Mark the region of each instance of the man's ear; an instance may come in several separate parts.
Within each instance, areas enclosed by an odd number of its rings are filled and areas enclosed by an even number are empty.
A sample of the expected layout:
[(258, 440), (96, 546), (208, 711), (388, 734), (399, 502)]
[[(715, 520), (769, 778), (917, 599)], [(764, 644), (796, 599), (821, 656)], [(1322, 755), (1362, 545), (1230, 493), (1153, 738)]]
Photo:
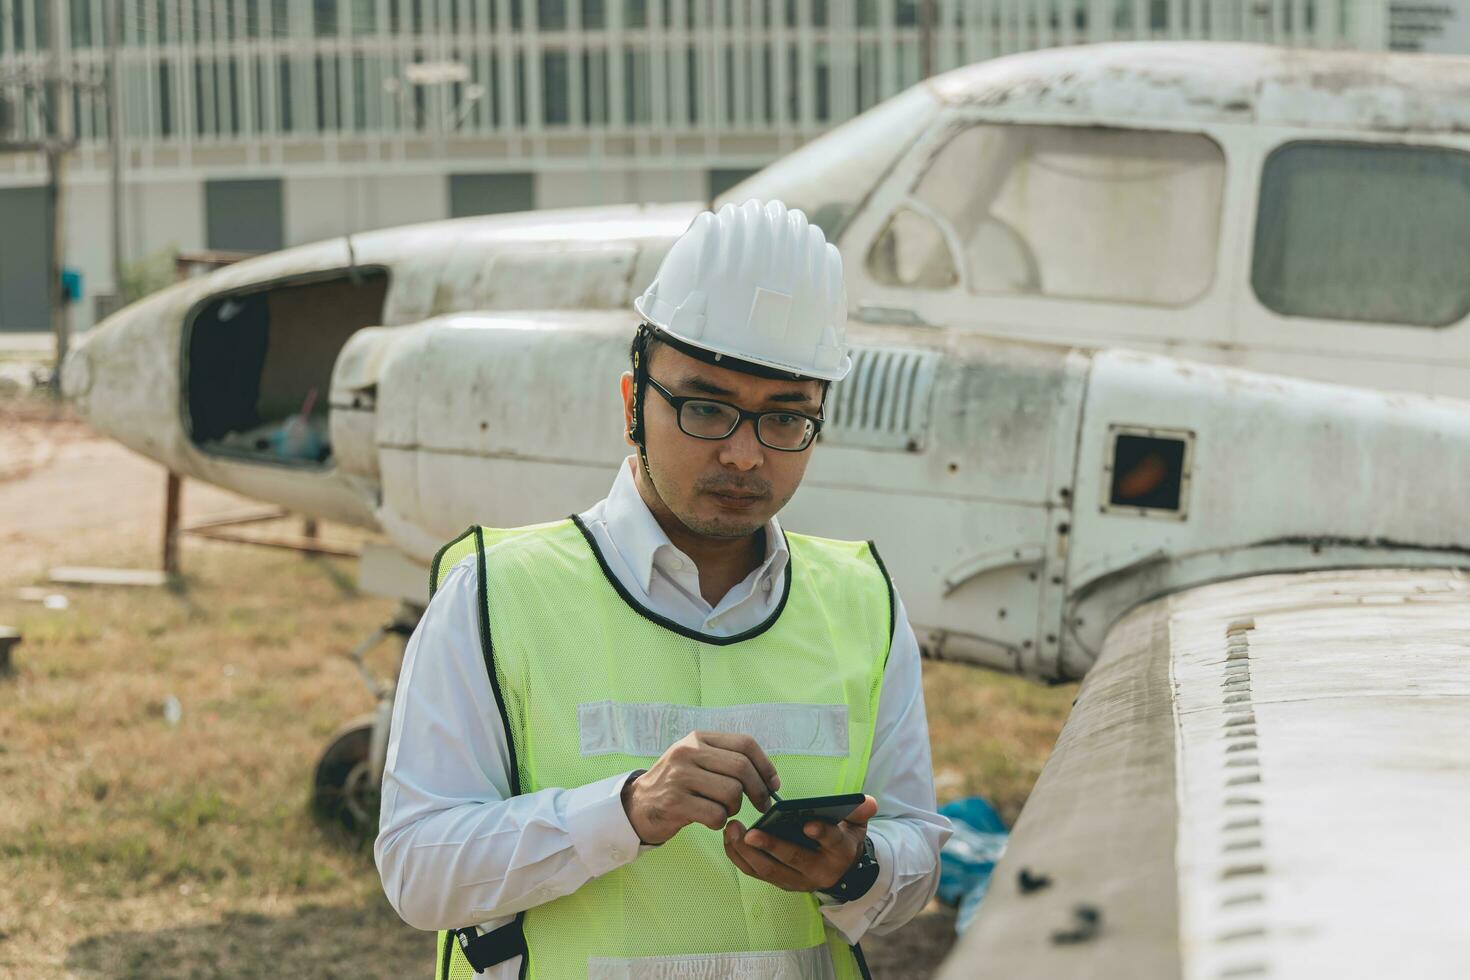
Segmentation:
[(624, 428), (624, 437), (627, 444), (634, 445), (632, 434), (634, 407), (634, 381), (632, 372), (624, 372), (620, 379), (620, 391), (623, 403), (625, 421)]

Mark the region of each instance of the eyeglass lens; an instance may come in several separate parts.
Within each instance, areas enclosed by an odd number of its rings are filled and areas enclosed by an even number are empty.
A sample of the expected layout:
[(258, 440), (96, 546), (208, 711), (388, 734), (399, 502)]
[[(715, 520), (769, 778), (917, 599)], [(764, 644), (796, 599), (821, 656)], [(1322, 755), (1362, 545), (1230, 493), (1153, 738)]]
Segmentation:
[[(680, 426), (686, 433), (700, 438), (719, 439), (727, 437), (734, 431), (740, 420), (739, 414), (733, 407), (717, 402), (694, 400), (683, 403), (680, 415)], [(779, 412), (761, 415), (757, 424), (758, 440), (773, 448), (795, 450), (803, 448), (811, 440), (813, 426), (809, 420), (799, 415)]]

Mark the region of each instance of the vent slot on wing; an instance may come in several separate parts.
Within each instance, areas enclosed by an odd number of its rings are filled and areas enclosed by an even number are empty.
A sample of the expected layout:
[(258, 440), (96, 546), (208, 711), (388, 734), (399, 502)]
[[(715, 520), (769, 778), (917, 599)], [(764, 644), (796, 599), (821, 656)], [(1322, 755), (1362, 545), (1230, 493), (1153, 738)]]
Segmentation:
[(884, 450), (917, 452), (923, 449), (928, 429), (929, 409), (938, 357), (934, 352), (886, 348), (853, 348), (852, 353), (854, 364), (849, 376), (834, 386), (827, 408), (827, 424), (822, 431), (822, 440), (834, 444)]

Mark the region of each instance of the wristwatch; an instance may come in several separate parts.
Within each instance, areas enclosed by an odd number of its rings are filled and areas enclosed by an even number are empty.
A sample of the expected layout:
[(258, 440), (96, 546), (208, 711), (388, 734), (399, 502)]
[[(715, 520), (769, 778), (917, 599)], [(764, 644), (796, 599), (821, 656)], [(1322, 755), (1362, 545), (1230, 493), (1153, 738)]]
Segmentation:
[(821, 889), (822, 893), (843, 902), (853, 901), (867, 893), (876, 881), (879, 873), (879, 868), (872, 839), (865, 836), (862, 848), (854, 862), (839, 880), (831, 888)]

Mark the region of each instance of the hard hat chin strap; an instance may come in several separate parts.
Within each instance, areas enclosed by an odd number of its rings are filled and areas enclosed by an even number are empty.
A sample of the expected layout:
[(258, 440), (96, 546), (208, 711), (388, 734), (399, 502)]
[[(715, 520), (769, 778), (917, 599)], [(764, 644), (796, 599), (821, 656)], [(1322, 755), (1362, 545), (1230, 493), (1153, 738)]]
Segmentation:
[(628, 433), (636, 447), (643, 470), (652, 486), (652, 478), (647, 455), (644, 422), (643, 417), (648, 375), (648, 342), (653, 332), (646, 324), (640, 324), (633, 346), (632, 357), (634, 391), (632, 412)]

